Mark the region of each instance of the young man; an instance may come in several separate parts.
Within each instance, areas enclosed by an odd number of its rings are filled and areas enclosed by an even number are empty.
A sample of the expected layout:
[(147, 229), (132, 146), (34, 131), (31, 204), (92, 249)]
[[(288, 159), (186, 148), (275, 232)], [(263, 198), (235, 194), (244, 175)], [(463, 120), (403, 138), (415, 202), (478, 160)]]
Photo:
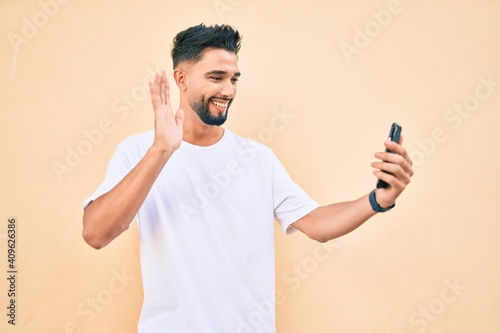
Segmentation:
[[(240, 45), (240, 34), (229, 26), (207, 26), (199, 25), (181, 32), (175, 37), (172, 52), (175, 82), (180, 90), (180, 107), (174, 115), (170, 105), (169, 86), (165, 72), (156, 75), (150, 87), (155, 119), (154, 130), (130, 137), (119, 145), (110, 162), (104, 182), (86, 202), (83, 220), (83, 237), (88, 244), (97, 249), (105, 246), (129, 227), (136, 217), (139, 231), (144, 300), (139, 326), (140, 333), (222, 333), (275, 332), (274, 296), (275, 280), (273, 223), (275, 218), (284, 231), (300, 230), (312, 239), (324, 242), (352, 231), (376, 213), (392, 206), (412, 177), (411, 161), (405, 149), (395, 142), (386, 142), (385, 146), (397, 154), (381, 152), (375, 155), (382, 161), (373, 163), (375, 176), (391, 186), (371, 194), (350, 202), (339, 203), (321, 207), (293, 182), (271, 150), (261, 144), (241, 137), (222, 127), (236, 94), (239, 75), (237, 56)], [(258, 311), (265, 314), (257, 321), (249, 319), (249, 315)]]

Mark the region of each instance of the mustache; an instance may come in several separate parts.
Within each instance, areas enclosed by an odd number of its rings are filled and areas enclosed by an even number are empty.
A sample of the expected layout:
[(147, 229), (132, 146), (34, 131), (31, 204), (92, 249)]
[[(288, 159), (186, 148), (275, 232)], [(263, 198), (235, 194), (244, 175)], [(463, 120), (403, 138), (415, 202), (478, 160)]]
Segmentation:
[(219, 100), (230, 101), (234, 100), (232, 98), (220, 97), (214, 96), (208, 99), (211, 100), (215, 99)]

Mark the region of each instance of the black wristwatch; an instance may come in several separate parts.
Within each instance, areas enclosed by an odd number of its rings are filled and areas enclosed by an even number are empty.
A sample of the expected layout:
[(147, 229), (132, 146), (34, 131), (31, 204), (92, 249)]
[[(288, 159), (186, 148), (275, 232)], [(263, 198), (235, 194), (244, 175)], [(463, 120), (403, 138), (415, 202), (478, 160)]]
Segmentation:
[(386, 208), (383, 208), (377, 203), (376, 198), (376, 189), (375, 189), (371, 191), (369, 195), (369, 201), (373, 211), (382, 213), (390, 210), (394, 207), (395, 207), (395, 203), (394, 203), (390, 206)]

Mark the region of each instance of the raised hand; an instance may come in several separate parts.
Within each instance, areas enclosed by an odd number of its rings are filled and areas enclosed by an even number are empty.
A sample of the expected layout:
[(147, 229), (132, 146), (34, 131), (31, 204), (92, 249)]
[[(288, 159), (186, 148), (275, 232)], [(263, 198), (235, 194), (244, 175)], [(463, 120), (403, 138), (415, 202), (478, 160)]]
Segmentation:
[(174, 116), (170, 104), (169, 88), (165, 71), (156, 74), (153, 82), (149, 84), (155, 119), (155, 136), (153, 145), (135, 167), (113, 188), (93, 201), (85, 210), (83, 220), (84, 227), (83, 236), (87, 243), (97, 249), (105, 246), (127, 229), (139, 210), (161, 171), (173, 152), (180, 146), (183, 136), (183, 128), (184, 112), (180, 108)]
[(169, 85), (167, 80), (165, 71), (155, 74), (154, 82), (149, 83), (151, 98), (154, 111), (155, 127), (155, 137), (153, 145), (162, 151), (170, 154), (180, 147), (183, 137), (183, 130), (184, 112), (182, 109), (178, 109), (175, 116), (171, 108)]
[(388, 183), (390, 186), (386, 188), (378, 188), (376, 197), (379, 205), (384, 208), (388, 207), (394, 203), (396, 199), (406, 187), (410, 183), (410, 179), (413, 175), (412, 162), (405, 148), (401, 145), (402, 141), (402, 137), (399, 143), (388, 141), (385, 142), (385, 146), (396, 153), (384, 152), (376, 152), (375, 157), (381, 160), (380, 162), (373, 162), (372, 167), (380, 170), (374, 170), (374, 175), (378, 178)]

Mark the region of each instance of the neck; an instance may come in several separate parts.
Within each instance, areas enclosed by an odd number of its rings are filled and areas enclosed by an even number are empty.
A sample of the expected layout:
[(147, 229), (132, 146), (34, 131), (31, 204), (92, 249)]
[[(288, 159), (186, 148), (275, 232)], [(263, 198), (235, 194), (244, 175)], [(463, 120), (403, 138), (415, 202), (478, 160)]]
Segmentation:
[(224, 133), (224, 129), (220, 126), (208, 125), (203, 122), (199, 117), (191, 108), (187, 107), (188, 108), (183, 108), (185, 111), (185, 117), (183, 127), (183, 140), (191, 144), (201, 146), (209, 146), (214, 144), (219, 141), (222, 137)]

